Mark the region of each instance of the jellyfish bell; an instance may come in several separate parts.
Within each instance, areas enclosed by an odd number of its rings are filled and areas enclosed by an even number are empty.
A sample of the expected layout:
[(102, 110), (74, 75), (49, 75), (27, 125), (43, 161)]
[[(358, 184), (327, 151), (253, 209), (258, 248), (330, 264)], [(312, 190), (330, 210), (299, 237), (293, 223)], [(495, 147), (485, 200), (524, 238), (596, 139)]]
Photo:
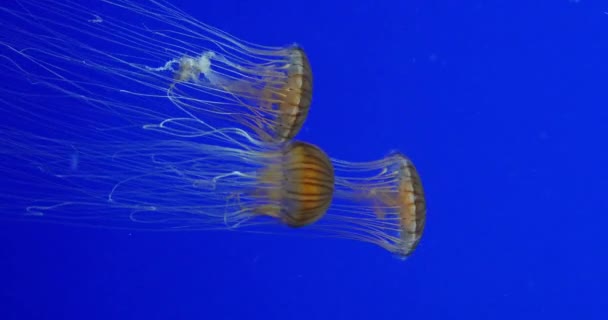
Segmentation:
[(285, 224), (291, 227), (303, 227), (315, 222), (323, 216), (331, 204), (334, 188), (334, 179), (333, 166), (324, 151), (314, 145), (302, 142), (292, 142), (282, 152), (282, 160), (273, 165), (266, 167), (261, 176), (259, 188), (265, 192), (261, 192), (261, 198), (271, 201), (257, 208), (255, 212), (279, 218)]
[(78, 1), (24, 0), (15, 5), (4, 3), (0, 6), (0, 19), (11, 32), (0, 40), (0, 69), (5, 77), (23, 82), (26, 78), (27, 86), (0, 89), (7, 94), (28, 96), (35, 89), (49, 88), (59, 96), (68, 97), (82, 103), (124, 114), (129, 113), (139, 121), (159, 122), (170, 118), (176, 121), (197, 121), (206, 123), (213, 127), (241, 127), (258, 140), (283, 143), (294, 138), (301, 128), (308, 114), (312, 96), (312, 74), (309, 61), (303, 48), (296, 45), (273, 47), (250, 43), (199, 21), (164, 1), (101, 0), (87, 6)]
[[(383, 207), (396, 208), (396, 210), (377, 208), (379, 219), (390, 219), (390, 214), (398, 218), (398, 226), (396, 236), (398, 236), (398, 240), (388, 241), (387, 248), (400, 256), (409, 256), (414, 250), (420, 242), (424, 229), (426, 221), (426, 201), (420, 177), (415, 167), (411, 161), (400, 153), (396, 153), (391, 156), (394, 162), (392, 170), (398, 171), (398, 186), (396, 191), (382, 190), (378, 191), (374, 190), (373, 196)], [(383, 210), (388, 210), (388, 217), (386, 212)]]

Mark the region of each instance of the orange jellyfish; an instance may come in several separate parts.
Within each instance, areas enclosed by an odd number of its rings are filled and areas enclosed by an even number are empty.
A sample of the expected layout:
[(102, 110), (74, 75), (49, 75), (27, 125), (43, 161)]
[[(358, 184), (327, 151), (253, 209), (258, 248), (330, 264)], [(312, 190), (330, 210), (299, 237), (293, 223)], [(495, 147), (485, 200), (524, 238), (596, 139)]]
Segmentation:
[(412, 161), (401, 153), (395, 152), (383, 159), (375, 161), (358, 163), (336, 160), (332, 161), (335, 171), (335, 183), (334, 204), (318, 228), (334, 235), (375, 244), (401, 257), (407, 257), (414, 251), (421, 239), (424, 230), (426, 219), (426, 201), (420, 177)]
[[(327, 155), (315, 145), (299, 141), (291, 141), (285, 144), (267, 143), (256, 140), (243, 131), (219, 129), (195, 135), (196, 139), (157, 134), (151, 131), (121, 127), (105, 130), (81, 128), (79, 124), (57, 121), (68, 129), (60, 133), (61, 137), (37, 133), (30, 129), (0, 126), (0, 157), (5, 160), (0, 166), (0, 175), (8, 189), (0, 194), (1, 217), (87, 226), (139, 230), (171, 230), (250, 229), (274, 224), (296, 227), (311, 225), (324, 215), (333, 199), (334, 185), (333, 167)], [(27, 106), (27, 101), (20, 101), (20, 106)]]
[[(125, 0), (101, 1), (95, 6), (85, 5), (78, 1), (24, 0), (17, 5), (0, 4), (0, 18), (3, 22), (3, 27), (12, 31), (0, 40), (0, 72), (21, 81), (25, 79), (39, 88), (50, 89), (48, 93), (77, 100), (93, 109), (104, 109), (108, 112), (117, 112), (134, 123), (166, 124), (180, 133), (179, 129), (191, 126), (232, 127), (244, 129), (258, 140), (281, 143), (292, 139), (300, 130), (308, 114), (312, 97), (312, 74), (310, 64), (305, 51), (297, 45), (278, 47), (264, 46), (241, 40), (221, 30), (201, 22), (163, 1), (138, 2)], [(0, 91), (8, 95), (30, 94), (5, 88)]]
[(269, 200), (269, 204), (263, 204), (254, 210), (259, 213), (279, 218), (285, 224), (292, 227), (303, 227), (315, 222), (323, 216), (331, 204), (334, 190), (334, 176), (333, 167), (327, 155), (319, 148), (311, 144), (300, 142), (293, 142), (282, 151), (283, 157), (281, 162), (266, 167), (262, 173), (260, 182), (257, 186), (258, 192), (262, 195), (261, 199)]
[[(269, 51), (262, 53), (277, 60), (278, 68), (261, 64), (244, 66), (233, 63), (224, 56), (214, 52), (206, 52), (197, 57), (184, 56), (165, 67), (157, 70), (168, 69), (175, 71), (176, 83), (171, 85), (168, 96), (175, 104), (187, 110), (199, 110), (201, 104), (217, 105), (217, 102), (203, 101), (197, 97), (208, 95), (198, 92), (211, 90), (216, 99), (229, 99), (228, 104), (241, 107), (242, 111), (228, 113), (230, 119), (235, 119), (241, 124), (249, 128), (265, 141), (282, 142), (292, 139), (300, 130), (308, 113), (312, 97), (312, 73), (305, 51), (296, 46)], [(231, 68), (240, 74), (237, 77), (224, 74)], [(221, 115), (224, 110), (211, 110), (214, 114)], [(176, 72), (171, 64), (177, 64)]]

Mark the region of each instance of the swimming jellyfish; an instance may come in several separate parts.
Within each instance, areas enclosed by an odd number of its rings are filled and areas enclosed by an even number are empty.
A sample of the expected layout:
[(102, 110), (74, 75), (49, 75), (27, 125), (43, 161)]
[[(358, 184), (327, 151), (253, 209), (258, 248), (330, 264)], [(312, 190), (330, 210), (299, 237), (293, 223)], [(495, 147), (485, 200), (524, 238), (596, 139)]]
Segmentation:
[(394, 152), (382, 159), (368, 162), (350, 162), (336, 159), (332, 159), (332, 164), (335, 170), (335, 189), (333, 203), (330, 211), (317, 227), (327, 233), (343, 238), (347, 238), (375, 244), (401, 257), (406, 257), (412, 254), (420, 242), (426, 222), (426, 200), (421, 180), (417, 170), (411, 160), (399, 152)]
[[(221, 30), (199, 21), (162, 0), (150, 1), (102, 0), (85, 4), (79, 1), (23, 0), (0, 4), (0, 19), (6, 32), (0, 40), (0, 72), (9, 79), (26, 79), (37, 87), (51, 88), (50, 93), (79, 100), (93, 108), (102, 108), (118, 112), (128, 106), (128, 115), (136, 121), (160, 122), (170, 118), (179, 125), (187, 125), (195, 120), (214, 127), (242, 126), (260, 141), (284, 142), (292, 139), (300, 130), (308, 114), (312, 96), (312, 76), (310, 64), (305, 51), (297, 45), (278, 47), (264, 46), (241, 40)], [(30, 95), (22, 90), (5, 88), (0, 90), (5, 95)], [(161, 105), (164, 100), (171, 103)]]
[[(333, 199), (334, 185), (333, 167), (327, 155), (315, 145), (300, 141), (291, 141), (285, 144), (271, 144), (257, 141), (239, 142), (231, 137), (246, 133), (219, 130), (197, 139), (177, 139), (167, 138), (142, 140), (132, 135), (123, 139), (125, 132), (113, 137), (120, 129), (108, 136), (104, 133), (79, 131), (82, 140), (74, 137), (66, 140), (0, 127), (0, 133), (3, 137), (0, 157), (7, 161), (0, 166), (3, 184), (9, 188), (0, 194), (0, 206), (4, 217), (65, 224), (139, 230), (174, 230), (245, 229), (261, 225), (277, 224), (292, 227), (302, 227), (312, 224), (324, 215)], [(214, 143), (224, 138), (224, 145)], [(217, 134), (217, 140), (207, 138)]]

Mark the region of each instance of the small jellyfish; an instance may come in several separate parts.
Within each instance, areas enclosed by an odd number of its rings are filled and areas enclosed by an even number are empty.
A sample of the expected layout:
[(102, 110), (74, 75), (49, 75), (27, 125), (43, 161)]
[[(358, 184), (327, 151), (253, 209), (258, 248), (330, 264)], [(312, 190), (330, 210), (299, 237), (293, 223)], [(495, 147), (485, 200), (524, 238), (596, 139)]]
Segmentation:
[(411, 160), (400, 153), (395, 152), (380, 160), (368, 162), (350, 162), (332, 159), (332, 163), (335, 170), (335, 188), (333, 204), (329, 211), (316, 227), (324, 234), (367, 242), (375, 244), (401, 257), (407, 257), (414, 251), (421, 239), (424, 230), (426, 219), (426, 201), (421, 181), (417, 171)]
[[(309, 61), (303, 49), (297, 46), (291, 46), (284, 49), (257, 51), (258, 57), (265, 54), (273, 63), (234, 62), (222, 54), (210, 51), (205, 52), (197, 57), (185, 56), (170, 62), (166, 68), (174, 70), (176, 83), (172, 84), (168, 96), (174, 103), (188, 110), (197, 110), (201, 107), (200, 100), (193, 97), (214, 95), (218, 102), (203, 101), (213, 107), (226, 108), (226, 105), (219, 105), (219, 100), (223, 100), (240, 112), (231, 113), (230, 117), (251, 130), (264, 141), (284, 142), (292, 139), (300, 130), (308, 114), (312, 97), (312, 74)], [(216, 115), (221, 114), (222, 110), (210, 109)], [(172, 65), (177, 63), (177, 71)]]

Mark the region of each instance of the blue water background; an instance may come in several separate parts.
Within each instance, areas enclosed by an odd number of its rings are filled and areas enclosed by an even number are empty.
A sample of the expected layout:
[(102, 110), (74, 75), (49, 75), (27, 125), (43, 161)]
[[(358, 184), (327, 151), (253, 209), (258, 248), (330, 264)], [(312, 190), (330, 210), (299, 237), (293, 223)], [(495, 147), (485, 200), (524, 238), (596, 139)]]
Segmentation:
[(296, 42), (307, 49), (316, 81), (312, 109), (299, 138), (319, 145), (333, 157), (354, 161), (375, 160), (396, 149), (408, 155), (417, 165), (425, 187), (428, 204), (427, 228), (419, 248), (411, 258), (402, 262), (376, 246), (350, 241), (224, 232), (147, 233), (10, 222), (0, 223), (0, 319), (469, 319), (608, 319), (607, 196), (608, 179), (606, 146), (608, 51), (608, 2), (579, 0), (515, 1), (212, 1), (172, 0), (174, 4), (199, 19), (252, 42), (279, 45)]

